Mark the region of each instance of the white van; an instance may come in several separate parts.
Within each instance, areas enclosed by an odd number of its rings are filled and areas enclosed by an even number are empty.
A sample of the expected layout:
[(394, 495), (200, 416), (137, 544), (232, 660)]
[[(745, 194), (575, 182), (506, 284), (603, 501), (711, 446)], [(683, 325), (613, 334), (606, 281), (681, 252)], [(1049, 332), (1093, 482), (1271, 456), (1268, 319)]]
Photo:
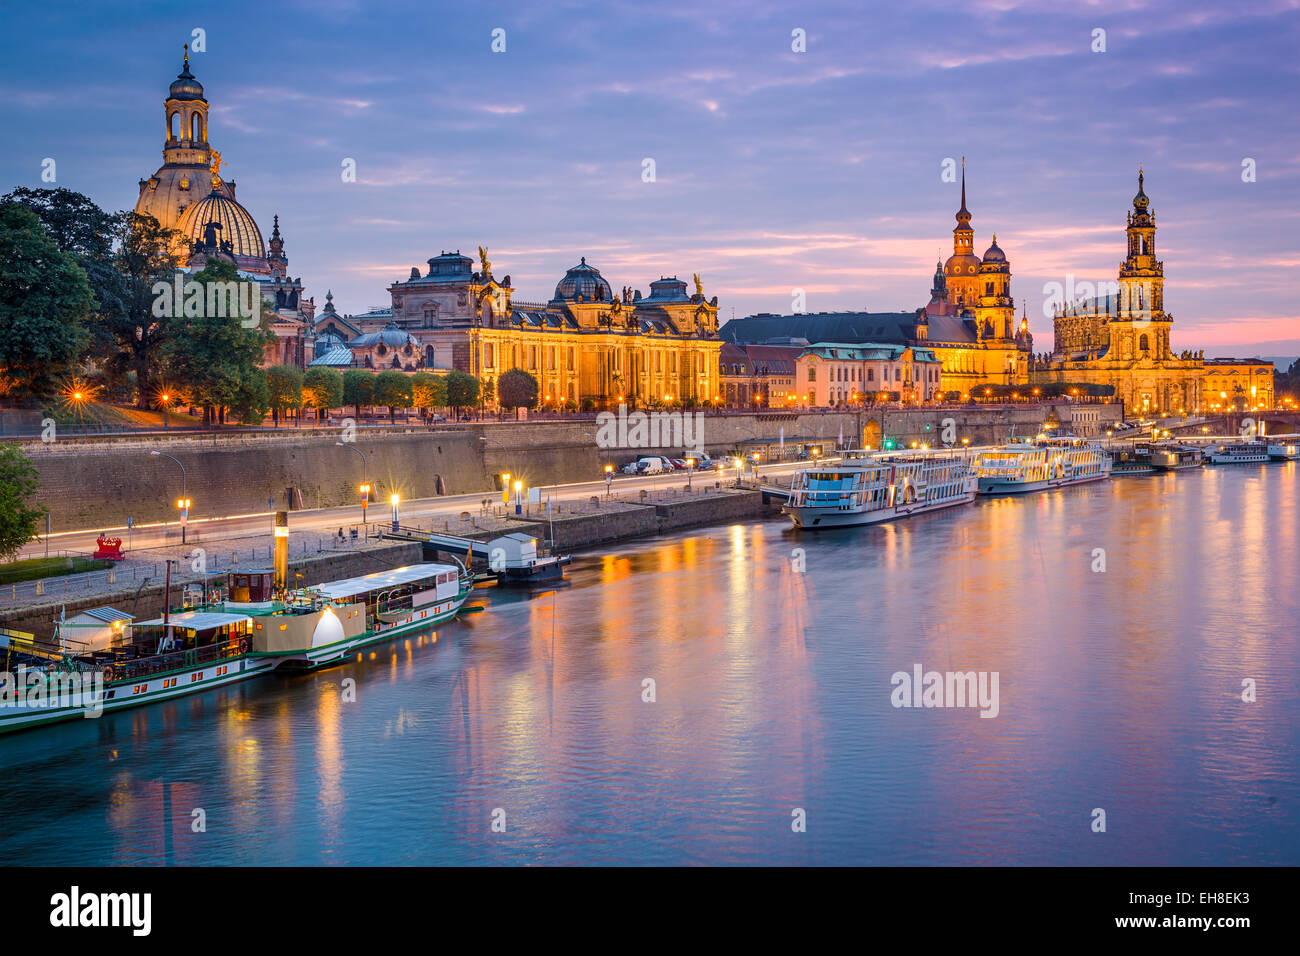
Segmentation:
[(658, 474), (664, 472), (664, 466), (663, 459), (657, 456), (646, 456), (639, 459), (637, 465), (637, 474)]

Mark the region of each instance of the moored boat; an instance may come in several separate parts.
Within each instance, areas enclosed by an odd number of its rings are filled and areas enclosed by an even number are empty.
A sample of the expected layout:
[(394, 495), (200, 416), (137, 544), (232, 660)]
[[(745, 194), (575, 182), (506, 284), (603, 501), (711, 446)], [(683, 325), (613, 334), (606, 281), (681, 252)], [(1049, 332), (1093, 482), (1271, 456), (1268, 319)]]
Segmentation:
[(837, 464), (802, 469), (794, 475), (789, 496), (782, 509), (798, 528), (828, 528), (866, 525), (969, 503), (974, 500), (977, 478), (963, 453), (940, 450), (890, 453), (874, 453), (858, 450), (846, 450)]
[(978, 466), (979, 493), (988, 495), (1019, 494), (1109, 479), (1112, 466), (1111, 457), (1104, 449), (1083, 439), (1063, 437), (1052, 439), (1010, 444), (981, 453)]
[(1151, 458), (1153, 466), (1160, 471), (1176, 471), (1202, 467), (1205, 462), (1205, 456), (1202, 449), (1194, 445), (1171, 443), (1163, 443), (1153, 448)]
[(1271, 436), (1268, 440), (1268, 454), (1271, 459), (1284, 461), (1300, 459), (1300, 434), (1280, 434)]
[(274, 571), (230, 571), (225, 596), (217, 592), (208, 603), (164, 613), (162, 617), (129, 624), (119, 645), (87, 654), (65, 654), (32, 645), (22, 654), (16, 676), (6, 673), (0, 688), (0, 733), (159, 701), (234, 683), (277, 670), (311, 669), (341, 662), (361, 647), (434, 627), (455, 617), (472, 591), (472, 578), (463, 566), (425, 563), (288, 591), (273, 588)]
[(1206, 460), (1217, 465), (1234, 464), (1253, 464), (1264, 463), (1270, 460), (1268, 442), (1256, 440), (1231, 442), (1209, 447)]

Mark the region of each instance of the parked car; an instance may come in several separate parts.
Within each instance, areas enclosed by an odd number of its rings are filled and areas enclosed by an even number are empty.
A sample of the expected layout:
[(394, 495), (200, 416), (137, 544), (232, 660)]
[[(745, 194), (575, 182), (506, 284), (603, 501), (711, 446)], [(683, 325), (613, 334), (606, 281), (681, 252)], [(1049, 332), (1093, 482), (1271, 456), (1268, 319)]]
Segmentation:
[(687, 465), (686, 460), (674, 458), (669, 460), (675, 470), (687, 470)]
[(637, 473), (642, 475), (649, 474), (658, 474), (664, 471), (664, 459), (658, 456), (647, 456), (640, 459), (637, 464)]
[(634, 475), (638, 473), (640, 461), (637, 458), (624, 464), (620, 470), (624, 475)]

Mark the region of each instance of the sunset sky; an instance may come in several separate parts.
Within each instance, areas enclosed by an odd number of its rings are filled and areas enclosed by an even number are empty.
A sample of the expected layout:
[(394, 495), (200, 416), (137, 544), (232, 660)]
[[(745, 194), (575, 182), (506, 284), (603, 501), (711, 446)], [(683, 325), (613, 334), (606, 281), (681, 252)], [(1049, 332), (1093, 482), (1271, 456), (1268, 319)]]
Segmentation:
[[(566, 269), (585, 255), (616, 288), (698, 271), (723, 320), (760, 311), (789, 312), (793, 288), (806, 290), (808, 310), (912, 310), (926, 302), (936, 260), (950, 255), (959, 185), (940, 181), (943, 161), (967, 156), (968, 198), (980, 253), (995, 232), (1012, 265), (1012, 295), (1027, 302), (1037, 352), (1051, 349), (1051, 323), (1043, 314), (1046, 283), (1113, 280), (1124, 251), (1123, 227), (1141, 163), (1156, 219), (1175, 349), (1205, 348), (1210, 355), (1300, 355), (1300, 148), (1297, 2), (962, 3), (957, 14), (939, 3), (698, 3), (327, 3), (217, 3), (178, 14), (176, 4), (6, 6), (0, 54), (0, 190), (41, 184), (41, 161), (55, 158), (59, 185), (83, 192), (108, 209), (129, 208), (161, 160), (164, 97), (195, 27), (206, 31), (206, 50), (190, 59), (211, 105), (210, 140), (229, 164), (222, 170), (267, 235), (278, 212), (290, 265), (322, 308), (327, 288), (348, 313), (388, 304), (387, 285), (442, 251), (488, 245), (496, 276), (511, 275), (518, 299), (547, 300)], [(357, 183), (342, 182), (341, 162), (356, 159)], [(506, 52), (491, 52), (493, 28), (505, 29)], [(796, 28), (807, 31), (807, 53), (790, 49)], [(1106, 52), (1091, 52), (1094, 29), (1106, 30)], [(1246, 158), (1256, 161), (1257, 182), (1241, 181)], [(642, 182), (644, 159), (655, 161), (656, 182)]]

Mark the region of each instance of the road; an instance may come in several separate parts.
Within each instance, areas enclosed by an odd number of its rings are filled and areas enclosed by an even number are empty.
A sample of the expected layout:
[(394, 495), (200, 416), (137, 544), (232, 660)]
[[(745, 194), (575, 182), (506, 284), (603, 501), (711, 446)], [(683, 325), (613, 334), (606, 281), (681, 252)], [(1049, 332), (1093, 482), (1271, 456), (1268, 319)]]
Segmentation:
[[(122, 537), (124, 550), (136, 551), (157, 547), (177, 545), (179, 538), (179, 522), (135, 525), (129, 534), (126, 526), (58, 532), (49, 535), (48, 548), (51, 554), (60, 551), (92, 553), (96, 548), (96, 537), (105, 532)], [(199, 531), (204, 542), (272, 533), (272, 512), (191, 518), (188, 523), (189, 534)], [(500, 491), (467, 494), (402, 501), (398, 507), (402, 522), (433, 517), (455, 517), (465, 511), (477, 511), (485, 498), (494, 503), (500, 503)], [(296, 531), (315, 531), (333, 535), (338, 529), (361, 523), (361, 509), (359, 503), (346, 506), (291, 512), (290, 527)], [(685, 484), (688, 476), (682, 471), (649, 476), (614, 476), (612, 490), (616, 496)], [(603, 478), (592, 481), (544, 486), (539, 490), (544, 501), (548, 493), (555, 502), (581, 499), (606, 493), (606, 483)], [(372, 502), (367, 511), (368, 523), (387, 524), (392, 516), (389, 502)], [(733, 466), (722, 472), (695, 472), (692, 482), (719, 480), (734, 482), (738, 470)], [(802, 461), (759, 466), (761, 474), (783, 474), (804, 466)], [(32, 558), (43, 556), (48, 545), (43, 535), (24, 548), (20, 557)]]

